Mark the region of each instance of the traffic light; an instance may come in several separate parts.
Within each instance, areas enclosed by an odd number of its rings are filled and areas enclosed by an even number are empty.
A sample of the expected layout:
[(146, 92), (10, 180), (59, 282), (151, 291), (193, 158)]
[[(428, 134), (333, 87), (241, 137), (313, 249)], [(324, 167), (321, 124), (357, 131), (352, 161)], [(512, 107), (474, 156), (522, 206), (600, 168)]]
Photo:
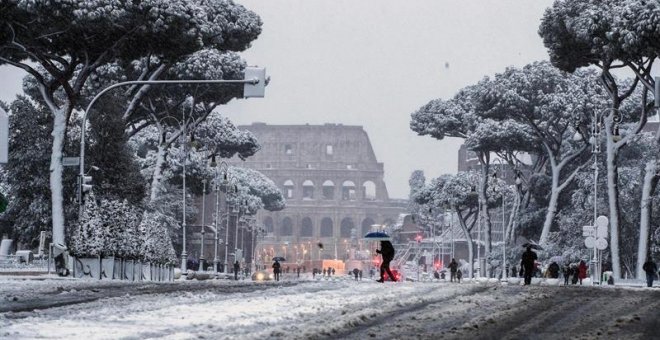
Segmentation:
[(1, 213), (5, 212), (9, 202), (8, 203), (8, 199), (1, 193), (0, 194), (0, 213)]
[(93, 185), (91, 184), (92, 180), (92, 176), (86, 176), (86, 175), (81, 177), (79, 175), (78, 180), (78, 201), (80, 202), (84, 201), (84, 196), (93, 189)]

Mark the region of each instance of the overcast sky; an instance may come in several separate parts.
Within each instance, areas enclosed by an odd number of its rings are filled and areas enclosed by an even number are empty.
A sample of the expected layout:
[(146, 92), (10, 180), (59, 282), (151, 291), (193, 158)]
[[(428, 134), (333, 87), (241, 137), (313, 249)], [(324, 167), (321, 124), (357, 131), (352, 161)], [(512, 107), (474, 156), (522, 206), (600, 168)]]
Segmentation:
[[(462, 141), (454, 139), (441, 141), (418, 136), (409, 129), (410, 114), (434, 98), (449, 98), (461, 88), (476, 82), (485, 76), (503, 71), (506, 66), (522, 66), (533, 61), (549, 59), (537, 31), (543, 10), (553, 4), (551, 0), (266, 0), (235, 0), (261, 16), (264, 23), (262, 35), (244, 55), (249, 64), (266, 67), (272, 81), (266, 91), (266, 98), (233, 101), (221, 111), (238, 124), (249, 124), (256, 121), (271, 124), (304, 124), (341, 123), (347, 125), (361, 125), (368, 133), (378, 160), (385, 164), (385, 179), (391, 198), (406, 198), (408, 194), (408, 177), (414, 169), (424, 170), (427, 178), (457, 171), (457, 151)], [(0, 100), (9, 101), (20, 89), (22, 73), (3, 66), (0, 70)]]

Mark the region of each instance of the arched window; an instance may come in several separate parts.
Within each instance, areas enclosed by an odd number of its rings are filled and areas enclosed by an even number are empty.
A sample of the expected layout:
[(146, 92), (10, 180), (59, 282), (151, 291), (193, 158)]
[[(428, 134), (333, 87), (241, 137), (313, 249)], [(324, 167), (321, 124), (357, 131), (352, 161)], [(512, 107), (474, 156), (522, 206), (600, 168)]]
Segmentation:
[(333, 222), (331, 218), (327, 217), (326, 217), (321, 220), (320, 235), (322, 237), (333, 237)]
[(294, 184), (292, 180), (286, 180), (284, 183), (284, 196), (289, 199), (293, 198)]
[(374, 220), (368, 217), (362, 221), (361, 228), (362, 236), (366, 235), (367, 233), (372, 231), (371, 229), (375, 222)]
[(365, 200), (372, 201), (376, 199), (376, 187), (373, 181), (365, 181), (362, 188), (363, 190), (363, 196)]
[(272, 217), (268, 216), (266, 217), (265, 217), (263, 222), (266, 232), (269, 233), (269, 234), (274, 232), (274, 225)]
[(328, 200), (333, 200), (334, 198), (335, 185), (334, 184), (331, 180), (326, 180), (323, 184), (322, 189), (323, 199)]
[(314, 183), (310, 180), (305, 180), (303, 183), (303, 199), (306, 200), (310, 200), (314, 198)]
[(355, 186), (354, 182), (350, 181), (344, 181), (342, 187), (342, 200), (346, 201), (350, 201), (355, 200)]
[(340, 231), (340, 237), (345, 238), (347, 238), (351, 237), (351, 231), (354, 227), (354, 224), (352, 219), (348, 217), (344, 218), (341, 222)]
[(302, 222), (300, 236), (305, 237), (312, 237), (313, 235), (313, 224), (311, 218), (307, 217), (302, 218)]
[(284, 217), (282, 221), (280, 236), (292, 236), (293, 234), (293, 222), (291, 218), (287, 217)]

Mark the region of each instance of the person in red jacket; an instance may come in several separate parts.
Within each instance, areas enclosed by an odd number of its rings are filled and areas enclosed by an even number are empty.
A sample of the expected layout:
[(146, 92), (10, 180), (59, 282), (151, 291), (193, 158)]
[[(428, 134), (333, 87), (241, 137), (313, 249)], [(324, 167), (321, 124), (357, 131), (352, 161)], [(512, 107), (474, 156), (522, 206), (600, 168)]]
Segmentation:
[(578, 266), (578, 276), (580, 284), (581, 286), (582, 284), (582, 280), (587, 278), (587, 267), (586, 263), (582, 260), (581, 260)]

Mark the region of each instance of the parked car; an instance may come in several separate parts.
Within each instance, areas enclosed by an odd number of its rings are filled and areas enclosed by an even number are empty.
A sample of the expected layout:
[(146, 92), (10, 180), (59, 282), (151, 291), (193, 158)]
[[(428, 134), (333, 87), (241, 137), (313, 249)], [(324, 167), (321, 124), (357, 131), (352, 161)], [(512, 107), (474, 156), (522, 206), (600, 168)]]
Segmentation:
[(260, 270), (254, 272), (251, 277), (253, 281), (269, 281), (274, 280), (274, 274), (271, 272), (264, 270)]

